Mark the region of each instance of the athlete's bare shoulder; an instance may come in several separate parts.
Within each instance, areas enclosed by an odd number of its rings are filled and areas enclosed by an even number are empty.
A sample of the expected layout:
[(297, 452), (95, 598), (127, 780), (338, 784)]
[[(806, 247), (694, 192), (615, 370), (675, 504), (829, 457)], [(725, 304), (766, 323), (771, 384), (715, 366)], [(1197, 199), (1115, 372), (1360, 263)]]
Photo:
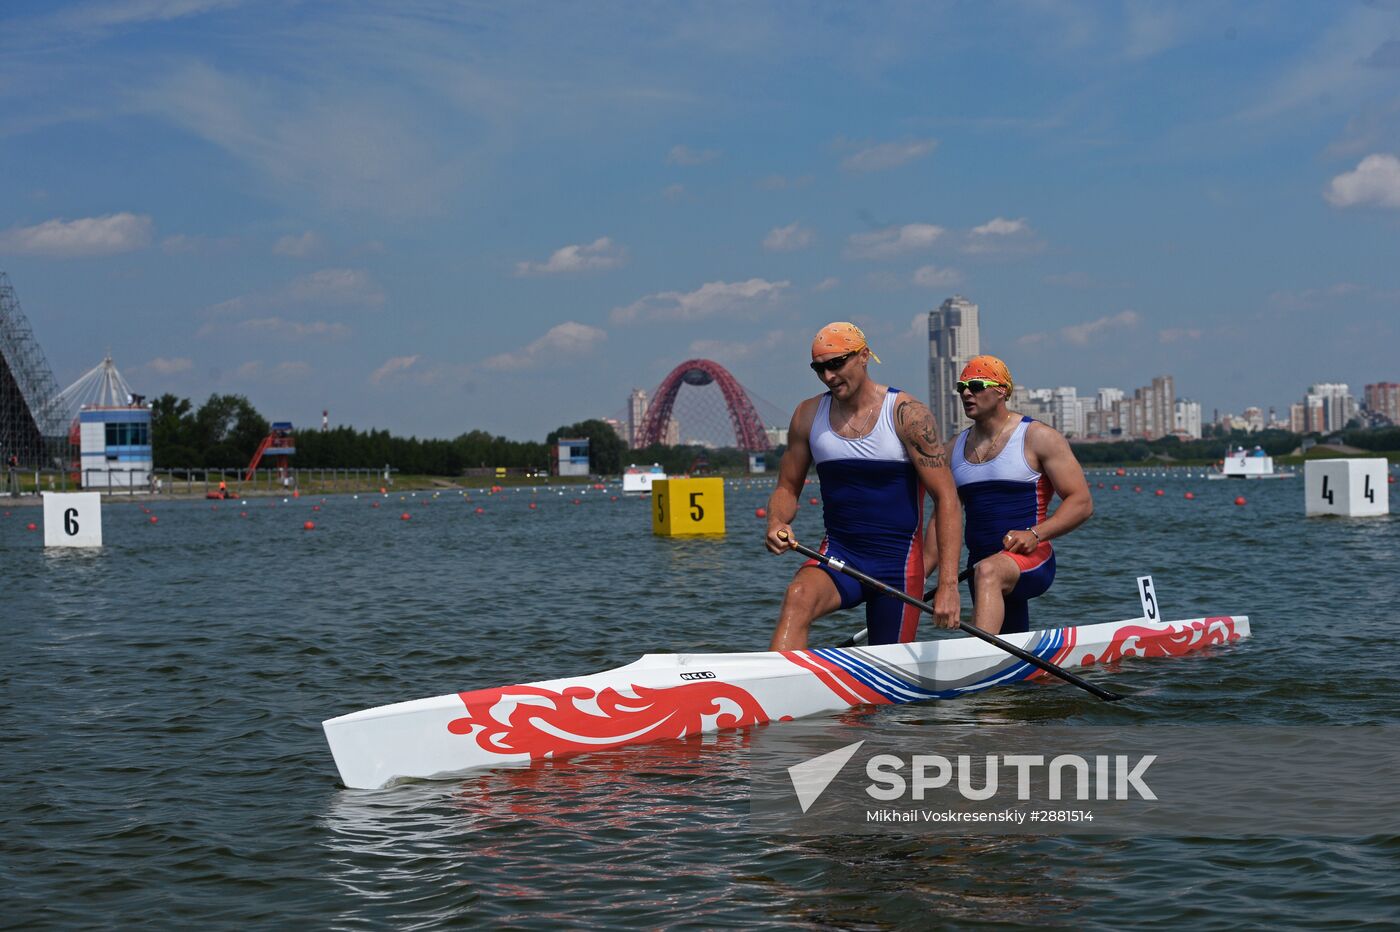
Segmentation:
[(804, 437), (809, 436), (820, 402), (824, 395), (817, 395), (800, 402), (794, 412), (789, 429), (790, 434), (794, 432)]
[(894, 425), (899, 436), (905, 444), (911, 457), (918, 466), (944, 467), (948, 464), (947, 454), (939, 435), (939, 431), (935, 419), (927, 406), (906, 392), (900, 392), (895, 399)]

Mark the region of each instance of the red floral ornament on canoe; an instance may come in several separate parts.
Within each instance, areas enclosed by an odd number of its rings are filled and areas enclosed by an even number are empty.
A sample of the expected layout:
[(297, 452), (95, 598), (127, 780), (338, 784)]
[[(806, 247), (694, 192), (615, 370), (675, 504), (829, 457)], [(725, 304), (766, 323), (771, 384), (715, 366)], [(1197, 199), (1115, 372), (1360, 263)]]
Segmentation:
[(449, 723), (448, 730), (455, 735), (472, 735), (483, 750), (502, 755), (528, 755), (533, 759), (561, 756), (626, 745), (694, 735), (709, 730), (744, 727), (769, 721), (769, 717), (750, 692), (730, 684), (710, 680), (671, 687), (631, 686), (631, 696), (609, 686), (600, 692), (581, 686), (569, 686), (561, 692), (524, 685), (459, 693), (468, 714)]
[(1186, 625), (1165, 629), (1128, 624), (1115, 630), (1112, 640), (1103, 653), (1097, 656), (1087, 652), (1081, 659), (1081, 665), (1116, 662), (1126, 657), (1159, 657), (1178, 656), (1213, 645), (1235, 642), (1239, 639), (1233, 618), (1229, 616), (1217, 616), (1194, 621)]

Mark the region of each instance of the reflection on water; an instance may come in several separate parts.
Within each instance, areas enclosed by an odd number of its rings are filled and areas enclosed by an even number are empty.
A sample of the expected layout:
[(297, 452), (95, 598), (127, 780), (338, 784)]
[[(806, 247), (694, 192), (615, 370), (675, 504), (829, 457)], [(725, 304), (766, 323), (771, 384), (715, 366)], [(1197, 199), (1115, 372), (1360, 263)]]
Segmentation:
[[(647, 652), (763, 649), (797, 558), (766, 555), (753, 509), (766, 500), (766, 484), (727, 489), (729, 535), (716, 539), (654, 539), (645, 500), (523, 493), (405, 497), (373, 510), (370, 498), (249, 502), (245, 509), (159, 502), (157, 526), (135, 504), (106, 505), (102, 551), (43, 551), (19, 518), (0, 519), (0, 653), (8, 664), (0, 684), (0, 771), (9, 792), (1, 875), (11, 924), (285, 925), (304, 917), (318, 925), (383, 928), (461, 923), (653, 926), (680, 924), (860, 927), (1003, 924), (1121, 927), (1152, 919), (1167, 927), (1344, 924), (1400, 914), (1394, 886), (1400, 839), (974, 839), (891, 835), (824, 839), (763, 837), (748, 827), (747, 734), (723, 734), (371, 792), (340, 789), (318, 722), (386, 702), (609, 669)], [(1395, 665), (1377, 661), (1376, 642), (1400, 622), (1400, 521), (1305, 521), (1300, 482), (1251, 485), (1247, 508), (1233, 507), (1234, 485), (1173, 478), (1164, 497), (1096, 489), (1098, 513), (1086, 528), (1059, 542), (1059, 579), (1032, 610), (1033, 623), (1109, 621), (1138, 614), (1134, 577), (1151, 572), (1168, 618), (1249, 613), (1255, 636), (1237, 647), (1169, 661), (1127, 661), (1092, 677), (1131, 698), (1108, 705), (1065, 685), (1031, 684), (940, 703), (851, 710), (840, 721), (882, 733), (953, 725), (1207, 723), (1358, 724), (1400, 721)], [(859, 610), (822, 622), (817, 637), (834, 643), (862, 626)], [(820, 508), (802, 507), (795, 524), (799, 537), (820, 537)], [(300, 530), (316, 503), (315, 532)]]

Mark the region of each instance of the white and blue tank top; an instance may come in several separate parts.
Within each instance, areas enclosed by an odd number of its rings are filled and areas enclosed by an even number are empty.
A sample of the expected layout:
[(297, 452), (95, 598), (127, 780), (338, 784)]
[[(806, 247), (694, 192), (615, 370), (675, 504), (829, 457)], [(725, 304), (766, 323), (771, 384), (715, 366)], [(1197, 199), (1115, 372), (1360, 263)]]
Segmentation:
[(828, 539), (851, 553), (867, 554), (876, 559), (907, 561), (912, 539), (918, 540), (922, 526), (922, 485), (894, 426), (894, 408), (899, 389), (890, 387), (869, 434), (852, 440), (835, 432), (830, 423), (831, 393), (821, 397), (811, 428), (809, 446), (822, 486), (823, 512)]
[(1054, 490), (1047, 478), (1030, 467), (1025, 456), (1025, 437), (1032, 418), (1023, 416), (1004, 448), (993, 460), (983, 463), (972, 463), (967, 460), (965, 450), (971, 427), (960, 433), (955, 442), (951, 462), (954, 481), (963, 506), (965, 519), (965, 539), (970, 563), (1002, 550), (1003, 537), (1009, 531), (1029, 528), (1044, 520)]

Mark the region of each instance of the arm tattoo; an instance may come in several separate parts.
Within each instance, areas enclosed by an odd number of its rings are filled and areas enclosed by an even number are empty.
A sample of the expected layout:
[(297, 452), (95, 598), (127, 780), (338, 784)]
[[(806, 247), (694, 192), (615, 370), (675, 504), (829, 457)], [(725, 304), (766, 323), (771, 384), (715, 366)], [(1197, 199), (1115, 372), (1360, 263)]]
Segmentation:
[(902, 430), (916, 454), (915, 460), (919, 465), (940, 468), (947, 467), (947, 455), (942, 443), (939, 439), (933, 417), (927, 407), (917, 402), (905, 400), (897, 408), (897, 424), (904, 429), (907, 421), (907, 430)]

